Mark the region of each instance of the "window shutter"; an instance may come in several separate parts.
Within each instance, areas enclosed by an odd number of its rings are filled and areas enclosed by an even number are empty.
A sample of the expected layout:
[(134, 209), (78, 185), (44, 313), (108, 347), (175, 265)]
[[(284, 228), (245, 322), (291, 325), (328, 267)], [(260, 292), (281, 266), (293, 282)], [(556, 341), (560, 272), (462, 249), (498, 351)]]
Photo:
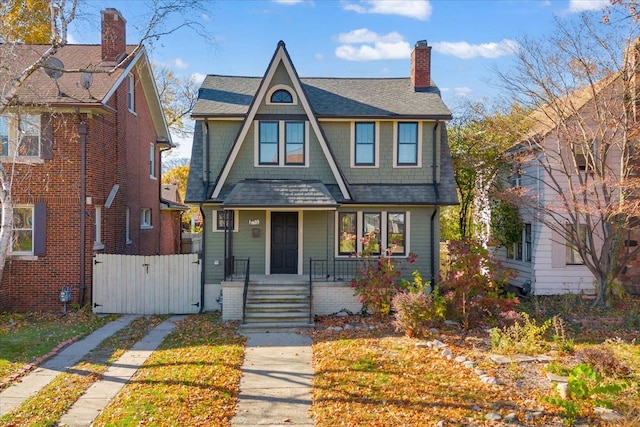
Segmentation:
[(50, 113), (45, 113), (41, 115), (41, 159), (49, 160), (53, 158), (53, 125), (52, 121), (53, 117)]
[(33, 247), (34, 255), (38, 256), (42, 256), (46, 255), (46, 203), (34, 203), (34, 210)]
[(566, 266), (566, 246), (565, 237), (558, 232), (554, 230), (552, 233), (552, 242), (551, 240), (552, 248), (552, 258), (551, 262), (553, 268), (561, 268)]

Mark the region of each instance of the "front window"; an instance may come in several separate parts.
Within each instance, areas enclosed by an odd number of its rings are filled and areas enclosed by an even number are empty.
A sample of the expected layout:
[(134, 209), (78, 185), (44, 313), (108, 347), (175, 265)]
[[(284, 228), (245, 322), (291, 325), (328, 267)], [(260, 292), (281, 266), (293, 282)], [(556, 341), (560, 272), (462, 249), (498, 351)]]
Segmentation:
[(375, 123), (355, 123), (355, 166), (371, 166), (375, 165)]
[(404, 255), (405, 253), (406, 238), (405, 233), (405, 213), (388, 213), (387, 230), (387, 243), (389, 250), (392, 255)]
[(141, 211), (141, 224), (140, 228), (145, 229), (152, 228), (152, 213), (151, 209), (147, 208), (143, 208)]
[(235, 227), (234, 220), (234, 211), (220, 210), (216, 212), (216, 230), (221, 231), (225, 230), (225, 228), (228, 230), (235, 230), (234, 225)]
[(372, 254), (381, 254), (381, 242), (380, 238), (381, 224), (381, 213), (363, 213), (363, 236), (368, 244), (368, 248)]
[(13, 209), (13, 231), (12, 254), (33, 254), (33, 207), (29, 206), (18, 206)]
[(299, 165), (305, 163), (305, 158), (304, 156), (305, 152), (304, 145), (305, 131), (303, 122), (285, 122), (285, 164), (295, 164)]
[(351, 255), (357, 251), (357, 214), (354, 212), (341, 212), (339, 215), (339, 223), (338, 227), (339, 239), (339, 247), (338, 251), (339, 255)]
[(571, 224), (566, 226), (567, 231), (566, 258), (566, 265), (583, 265), (584, 261), (580, 253), (576, 240), (578, 239), (583, 247), (587, 245), (588, 241), (587, 228), (585, 224), (578, 224), (575, 230), (577, 237), (573, 232)]
[(398, 165), (404, 165), (415, 166), (418, 162), (417, 155), (418, 157), (418, 124), (414, 122), (415, 123), (398, 123), (398, 131), (397, 162)]
[(264, 165), (277, 165), (279, 161), (278, 153), (279, 149), (279, 122), (259, 122), (259, 164)]

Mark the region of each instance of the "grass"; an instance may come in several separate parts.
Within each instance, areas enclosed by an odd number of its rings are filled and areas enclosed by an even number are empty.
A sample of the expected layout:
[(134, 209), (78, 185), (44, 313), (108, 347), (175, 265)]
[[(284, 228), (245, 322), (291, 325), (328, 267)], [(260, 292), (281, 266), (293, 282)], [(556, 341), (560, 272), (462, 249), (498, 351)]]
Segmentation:
[(99, 317), (85, 311), (69, 312), (65, 315), (46, 313), (6, 313), (0, 314), (0, 384), (10, 376), (17, 373), (25, 364), (32, 363), (35, 359), (48, 353), (61, 342), (77, 336), (84, 336), (113, 319), (109, 317)]
[(244, 339), (237, 334), (234, 327), (221, 323), (217, 314), (207, 314), (188, 318), (178, 323), (176, 329), (151, 356), (116, 398), (94, 422), (93, 426), (131, 426), (140, 424), (159, 426), (227, 426), (234, 413), (244, 352)]

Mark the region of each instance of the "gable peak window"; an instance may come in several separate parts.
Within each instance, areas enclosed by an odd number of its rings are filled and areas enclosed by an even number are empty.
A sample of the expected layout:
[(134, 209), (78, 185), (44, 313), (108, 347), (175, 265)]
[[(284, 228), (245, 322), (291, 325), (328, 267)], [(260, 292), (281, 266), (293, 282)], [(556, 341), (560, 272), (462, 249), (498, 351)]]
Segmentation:
[(281, 103), (292, 104), (293, 102), (293, 98), (290, 92), (284, 89), (280, 89), (278, 90), (277, 90), (272, 94), (270, 99), (272, 104), (273, 103)]

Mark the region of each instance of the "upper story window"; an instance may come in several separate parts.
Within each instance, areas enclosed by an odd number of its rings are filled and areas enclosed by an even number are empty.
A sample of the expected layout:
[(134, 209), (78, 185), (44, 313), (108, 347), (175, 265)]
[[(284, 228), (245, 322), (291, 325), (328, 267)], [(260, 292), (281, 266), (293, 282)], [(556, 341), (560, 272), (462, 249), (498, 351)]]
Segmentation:
[(145, 208), (141, 209), (141, 217), (140, 228), (143, 229), (148, 229), (153, 228), (152, 223), (152, 210), (149, 208)]
[(293, 98), (290, 92), (286, 90), (282, 89), (278, 89), (280, 90), (277, 90), (272, 94), (270, 99), (271, 103), (285, 103), (289, 104), (293, 103)]
[(354, 166), (376, 166), (376, 125), (372, 122), (355, 122), (354, 139)]
[(279, 84), (274, 86), (267, 92), (266, 97), (266, 105), (278, 105), (285, 104), (296, 105), (298, 104), (298, 100), (295, 93), (288, 85)]
[(260, 121), (256, 127), (256, 165), (267, 166), (306, 166), (308, 157), (308, 146), (307, 142), (309, 138), (307, 124), (303, 121)]
[(135, 82), (134, 75), (129, 73), (128, 78), (128, 107), (129, 111), (134, 112), (135, 112)]
[(41, 115), (34, 115), (24, 114), (19, 116), (0, 116), (0, 143), (2, 144), (1, 151), (1, 156), (36, 157), (40, 157), (41, 153)]
[(400, 122), (397, 126), (397, 166), (418, 166), (418, 122)]

